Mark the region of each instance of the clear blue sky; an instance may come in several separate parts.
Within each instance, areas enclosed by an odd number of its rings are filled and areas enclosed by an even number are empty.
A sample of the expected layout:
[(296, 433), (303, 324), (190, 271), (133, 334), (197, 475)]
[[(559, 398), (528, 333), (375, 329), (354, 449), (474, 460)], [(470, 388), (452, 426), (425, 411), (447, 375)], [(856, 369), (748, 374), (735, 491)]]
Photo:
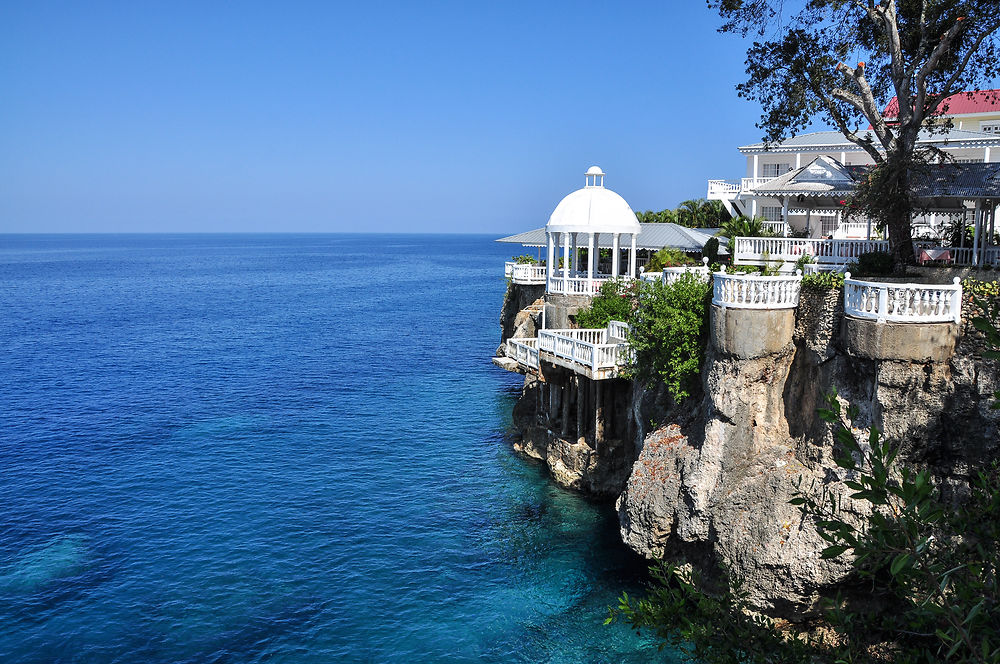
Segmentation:
[(716, 34), (718, 19), (702, 2), (609, 3), (553, 2), (328, 2), (173, 2), (5, 2), (0, 16), (0, 232), (346, 231), (515, 232), (542, 225), (562, 196), (583, 184), (583, 170), (597, 163), (608, 173), (607, 184), (638, 210), (673, 207), (683, 199), (704, 197), (708, 177), (741, 177), (745, 165), (735, 146), (759, 140), (758, 107), (738, 99), (733, 86), (742, 79), (745, 44), (732, 36)]

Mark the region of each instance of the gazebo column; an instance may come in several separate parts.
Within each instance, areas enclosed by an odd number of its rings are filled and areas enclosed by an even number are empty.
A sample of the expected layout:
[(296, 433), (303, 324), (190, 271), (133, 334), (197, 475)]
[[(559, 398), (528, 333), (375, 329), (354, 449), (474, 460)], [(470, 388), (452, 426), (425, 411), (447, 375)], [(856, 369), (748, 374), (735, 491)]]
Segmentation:
[(785, 196), (782, 200), (782, 219), (784, 226), (782, 231), (783, 237), (787, 237), (790, 226), (788, 218), (789, 196)]
[(631, 232), (631, 243), (629, 265), (629, 271), (631, 279), (635, 279), (636, 275), (636, 234)]
[(570, 234), (567, 232), (562, 232), (563, 247), (563, 268), (562, 272), (563, 278), (563, 294), (569, 294), (569, 286), (568, 282), (569, 276), (570, 254)]
[(569, 268), (572, 274), (576, 273), (578, 269), (578, 252), (577, 233), (570, 233), (571, 242), (570, 255), (570, 263)]
[(555, 269), (555, 251), (553, 233), (546, 232), (548, 248), (547, 259), (547, 273), (548, 277), (546, 281), (546, 291), (548, 292), (549, 288), (549, 284), (556, 274)]
[(615, 232), (613, 236), (612, 265), (612, 278), (617, 279), (620, 274), (620, 233)]
[(588, 282), (588, 293), (593, 293), (593, 276), (595, 260), (595, 242), (594, 233), (588, 233), (588, 258), (587, 262)]
[(982, 210), (982, 199), (976, 199), (975, 203), (974, 222), (973, 253), (972, 266), (979, 266), (980, 243)]

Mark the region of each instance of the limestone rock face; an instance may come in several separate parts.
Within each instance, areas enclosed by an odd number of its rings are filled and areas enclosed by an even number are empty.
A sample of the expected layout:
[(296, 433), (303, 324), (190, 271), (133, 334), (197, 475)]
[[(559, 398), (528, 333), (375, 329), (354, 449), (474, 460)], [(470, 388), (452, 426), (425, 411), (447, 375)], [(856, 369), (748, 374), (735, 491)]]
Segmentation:
[(540, 326), (540, 318), (542, 306), (544, 302), (544, 285), (525, 285), (510, 283), (506, 292), (500, 316), (501, 341), (496, 353), (499, 358), (505, 355), (506, 340), (512, 338), (531, 338), (535, 337)]
[[(752, 604), (764, 612), (793, 619), (809, 615), (823, 592), (846, 579), (850, 560), (820, 560), (825, 544), (810, 521), (803, 519), (796, 507), (788, 504), (798, 487), (838, 487), (832, 432), (816, 413), (829, 389), (836, 387), (842, 401), (860, 408), (857, 426), (878, 426), (887, 438), (900, 444), (904, 461), (928, 465), (943, 482), (958, 482), (1000, 450), (1000, 412), (989, 409), (997, 382), (997, 366), (976, 356), (976, 345), (946, 340), (955, 351), (914, 361), (865, 357), (850, 340), (867, 333), (854, 326), (851, 335), (842, 334), (843, 312), (835, 296), (804, 293), (796, 316), (793, 343), (754, 343), (726, 336), (724, 344), (711, 344), (702, 373), (703, 395), (700, 403), (677, 409), (666, 425), (647, 435), (617, 506), (623, 540), (636, 551), (650, 558), (680, 557), (713, 575), (725, 569), (741, 580)], [(847, 500), (850, 518), (861, 518), (865, 505)], [(890, 350), (883, 358), (906, 356)], [(902, 344), (912, 339), (894, 332)], [(890, 339), (882, 328), (871, 332)], [(759, 348), (760, 358), (744, 351)]]

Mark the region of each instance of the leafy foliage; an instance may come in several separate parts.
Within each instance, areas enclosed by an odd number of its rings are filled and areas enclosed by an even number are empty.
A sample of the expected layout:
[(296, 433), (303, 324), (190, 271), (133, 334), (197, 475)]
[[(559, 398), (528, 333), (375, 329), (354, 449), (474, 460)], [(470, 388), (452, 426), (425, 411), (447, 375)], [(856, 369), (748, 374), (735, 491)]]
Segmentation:
[(592, 299), (591, 306), (576, 313), (575, 322), (579, 327), (596, 329), (606, 327), (610, 321), (615, 320), (625, 322), (629, 321), (638, 302), (637, 295), (637, 282), (617, 279), (605, 282), (601, 287), (599, 293)]
[(894, 263), (893, 257), (890, 253), (881, 251), (874, 251), (859, 255), (856, 260), (848, 265), (846, 269), (855, 277), (866, 276), (886, 276), (893, 273)]
[(719, 241), (717, 237), (711, 237), (705, 244), (702, 251), (703, 256), (709, 259), (709, 263), (714, 264), (719, 262)]
[(659, 281), (641, 283), (638, 294), (638, 306), (631, 319), (632, 329), (629, 340), (633, 351), (632, 375), (648, 384), (660, 380), (665, 383), (673, 399), (679, 403), (688, 397), (694, 389), (704, 355), (705, 341), (704, 337), (712, 285), (688, 273), (669, 285)]
[(660, 271), (665, 267), (674, 267), (697, 264), (697, 262), (681, 250), (672, 248), (664, 247), (651, 256), (645, 267), (646, 272), (656, 272)]
[(692, 228), (712, 228), (720, 226), (730, 216), (721, 201), (700, 199), (685, 200), (675, 209), (666, 209), (656, 212), (650, 211), (636, 212), (637, 219), (642, 223), (673, 223)]
[(514, 256), (511, 258), (512, 262), (519, 264), (539, 264), (539, 261), (535, 257), (525, 254), (524, 255)]
[(723, 223), (717, 235), (728, 238), (727, 248), (731, 255), (734, 253), (735, 243), (735, 237), (765, 237), (771, 235), (763, 229), (763, 219), (759, 217), (748, 217), (740, 214), (740, 216), (730, 219)]
[(813, 256), (807, 253), (803, 253), (796, 261), (794, 265), (793, 271), (797, 270), (801, 270), (805, 273), (805, 265), (815, 263)]
[(801, 284), (801, 289), (820, 292), (826, 292), (832, 290), (838, 290), (843, 288), (844, 280), (844, 274), (837, 272), (821, 272), (819, 273), (804, 275)]

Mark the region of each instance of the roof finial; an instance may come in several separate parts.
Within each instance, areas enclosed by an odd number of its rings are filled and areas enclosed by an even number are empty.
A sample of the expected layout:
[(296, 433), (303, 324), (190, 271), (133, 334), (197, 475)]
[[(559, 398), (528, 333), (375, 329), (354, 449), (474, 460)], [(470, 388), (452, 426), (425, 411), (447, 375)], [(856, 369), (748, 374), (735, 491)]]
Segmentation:
[(601, 169), (601, 168), (595, 165), (590, 167), (585, 173), (586, 181), (586, 187), (603, 187), (603, 181), (605, 173)]

